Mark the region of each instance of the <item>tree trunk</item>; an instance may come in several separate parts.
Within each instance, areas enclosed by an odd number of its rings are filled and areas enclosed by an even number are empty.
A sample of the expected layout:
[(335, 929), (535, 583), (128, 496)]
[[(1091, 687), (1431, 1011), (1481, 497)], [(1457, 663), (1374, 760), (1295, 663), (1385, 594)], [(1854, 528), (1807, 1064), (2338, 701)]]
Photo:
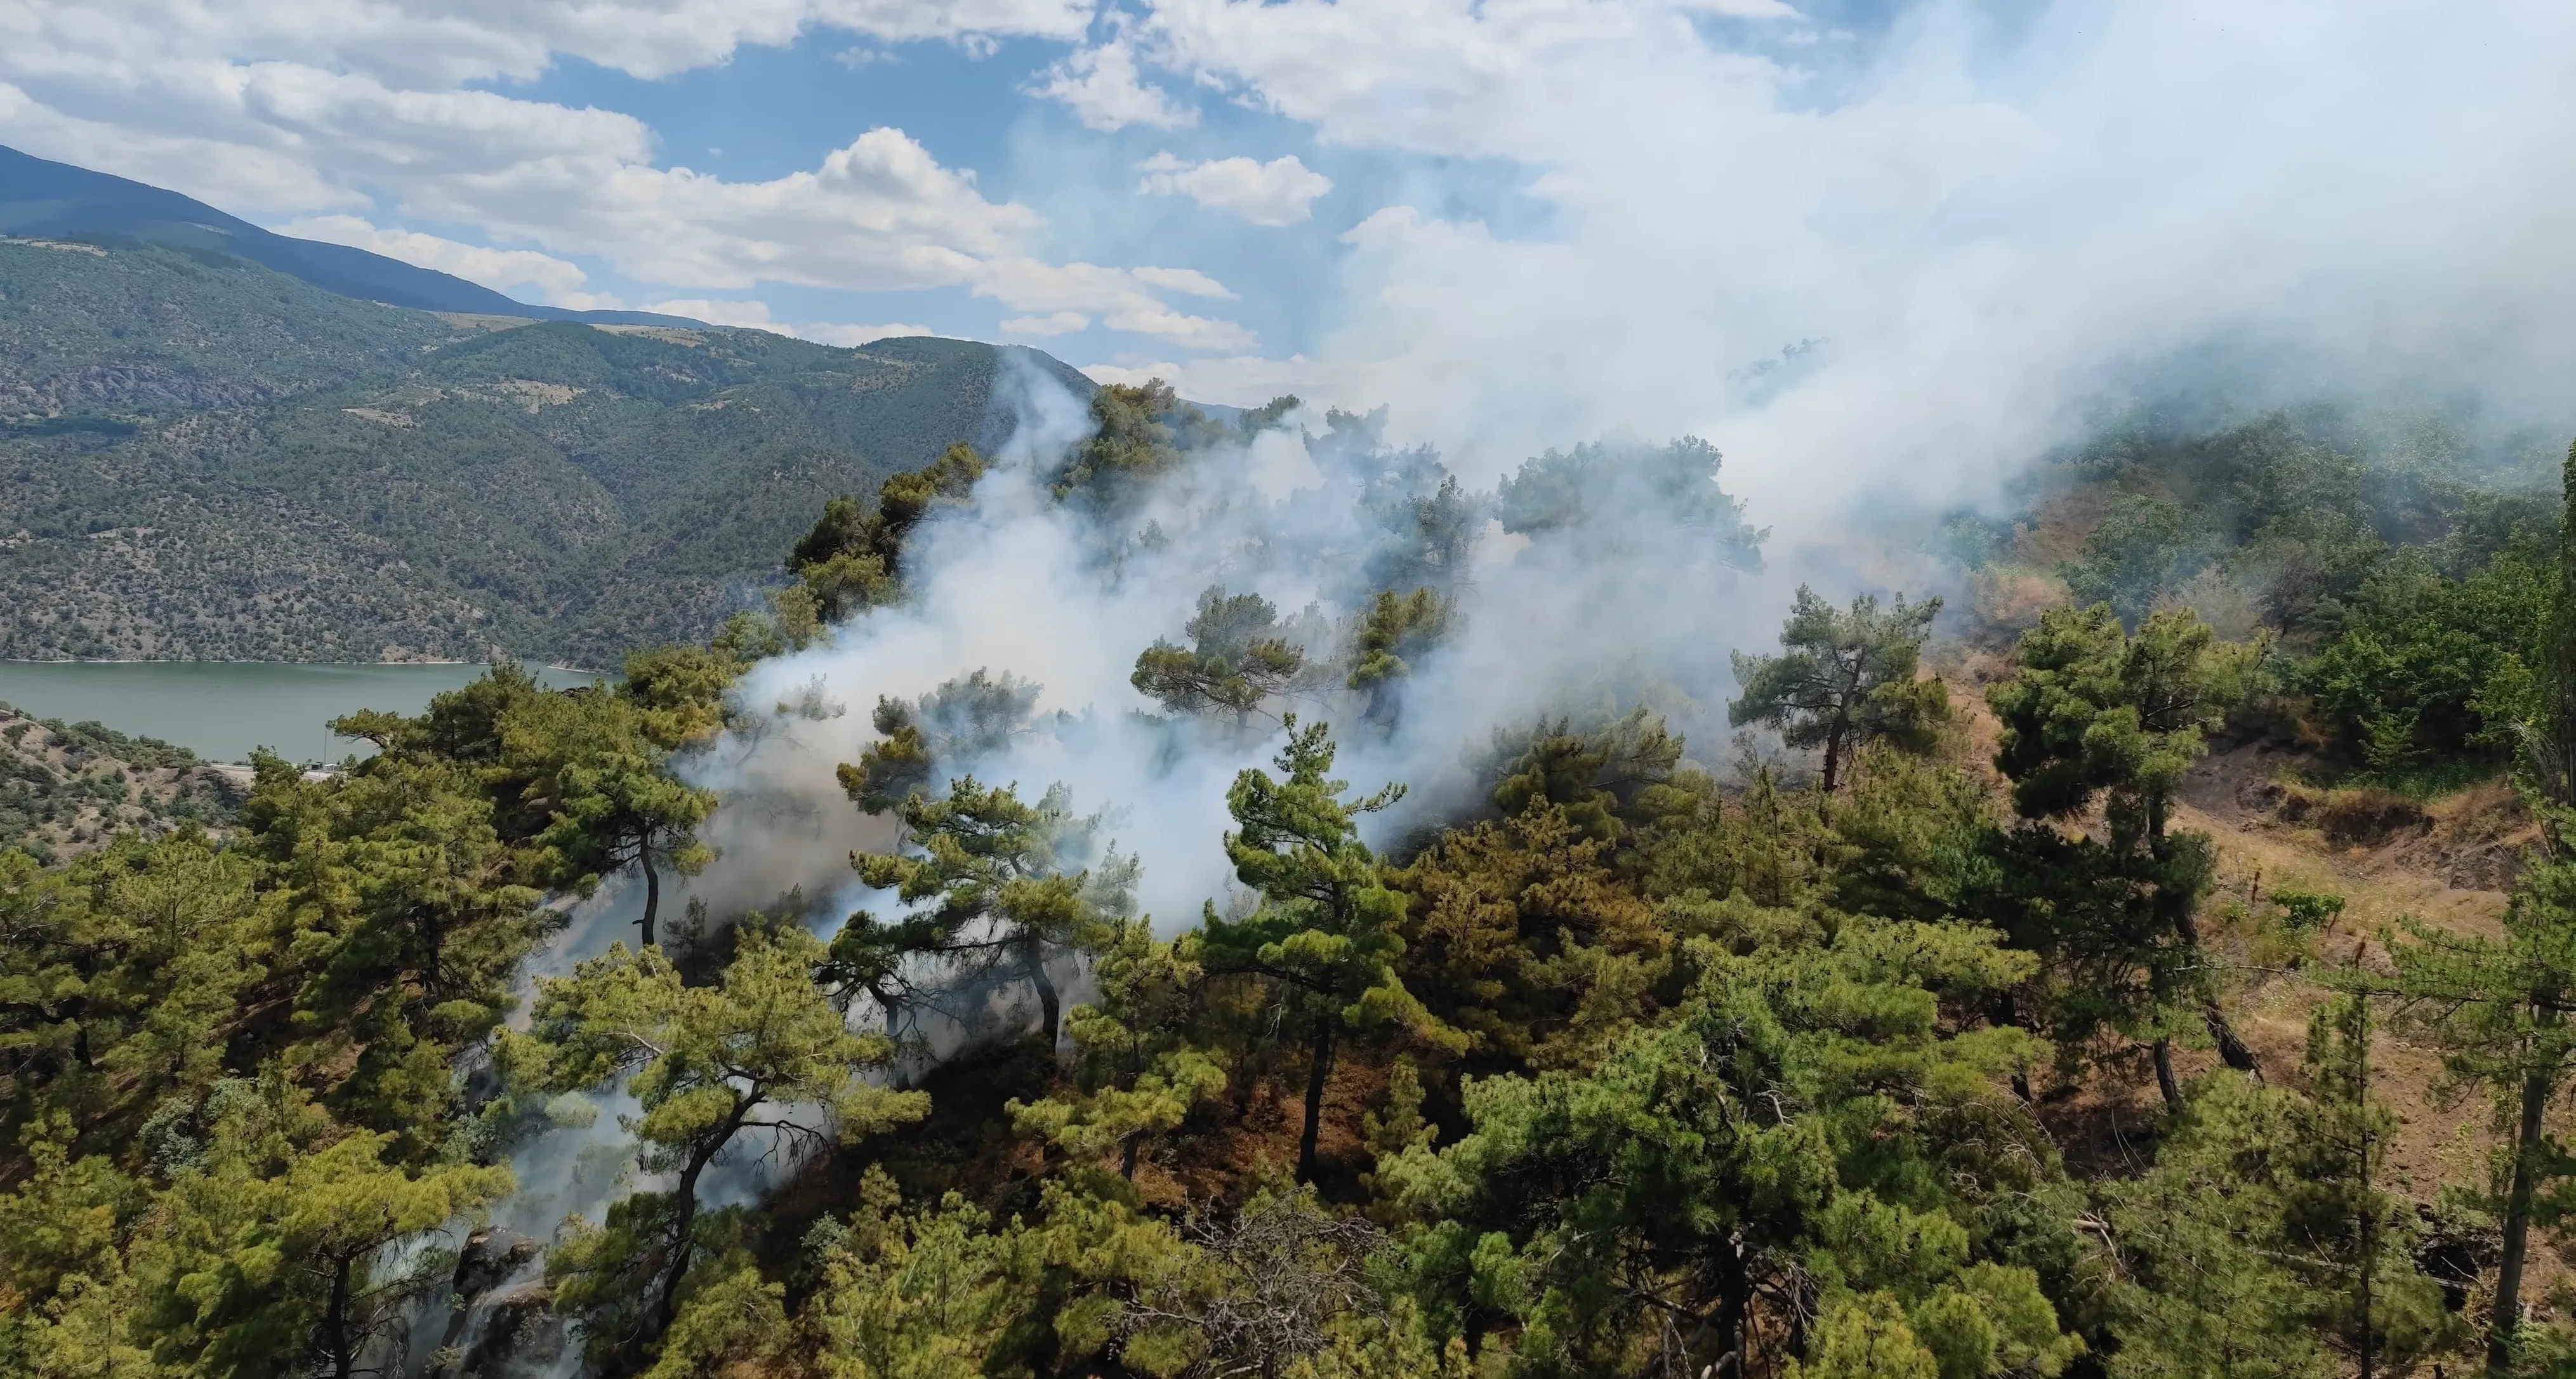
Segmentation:
[(423, 925), (425, 956), (422, 977), (425, 991), (434, 1003), (444, 997), (442, 974), (443, 968), (444, 925), (435, 907), (429, 907)]
[(2261, 1071), (2255, 1055), (2233, 1031), (2232, 1027), (2215, 1001), (2204, 1003), (2203, 1012), (2204, 1022), (2215, 1040), (2222, 1059), (2229, 1068), (2250, 1074), (2261, 1081)]
[(1023, 939), (1020, 946), (1021, 958), (1029, 980), (1039, 999), (1046, 1047), (1051, 1058), (1055, 1053), (1058, 1045), (1060, 1023), (1060, 994), (1044, 969), (1044, 942), (1033, 935)]
[(2362, 1259), (2358, 1285), (2358, 1308), (2360, 1327), (2359, 1352), (2359, 1379), (2374, 1379), (2375, 1341), (2373, 1310), (2373, 1278), (2377, 1248), (2377, 1238), (2374, 1219), (2376, 1214), (2369, 1200), (2368, 1146), (2366, 1137), (2362, 1151), (2364, 1216), (2362, 1222)]
[(694, 1219), (696, 1212), (695, 1185), (706, 1165), (730, 1138), (730, 1130), (699, 1154), (693, 1155), (676, 1188), (676, 1228), (673, 1235), (673, 1256), (666, 1268), (664, 1283), (656, 1305), (651, 1335), (666, 1334), (676, 1316), (677, 1292), (690, 1265), (693, 1248)]
[(2378, 1225), (2379, 1212), (2372, 1191), (2374, 1133), (2369, 1122), (2369, 1043), (2367, 1005), (2362, 1007), (2355, 1081), (2355, 1104), (2358, 1131), (2357, 1162), (2361, 1209), (2359, 1227), (2361, 1262), (2357, 1291), (2357, 1309), (2360, 1326), (2358, 1379), (2374, 1379), (2376, 1351), (2373, 1284), (2379, 1244)]
[(336, 1260), (324, 1324), (323, 1347), (329, 1358), (334, 1379), (352, 1379), (355, 1369), (355, 1358), (348, 1334), (348, 1313), (353, 1259)]
[(2507, 1205), (2499, 1278), (2490, 1326), (2487, 1365), (2490, 1376), (2509, 1374), (2520, 1315), (2520, 1291), (2528, 1240), (2534, 1190), (2534, 1169), (2551, 1079), (2534, 1073), (2523, 1080), (2517, 1148)]
[(1128, 1181), (1132, 1182), (1135, 1176), (1143, 1134), (1140, 1130), (1125, 1137), (1122, 1142), (1121, 1165), (1122, 1176)]
[(1749, 1319), (1751, 1284), (1745, 1264), (1743, 1242), (1739, 1239), (1729, 1241), (1719, 1255), (1720, 1278), (1717, 1285), (1720, 1301), (1717, 1317), (1721, 1357), (1712, 1368), (1714, 1375), (1737, 1379), (1749, 1379)]
[(2153, 1042), (2153, 1061), (2160, 1092), (2169, 1110), (2180, 1110), (2184, 1102), (2172, 1061), (2171, 1042), (2169, 1038), (2160, 1037)]
[(647, 886), (645, 906), (639, 922), (641, 931), (641, 946), (650, 948), (656, 944), (655, 927), (659, 896), (659, 883), (658, 872), (653, 862), (651, 848), (649, 844), (639, 847), (637, 859), (643, 873)]
[(1838, 724), (1826, 734), (1822, 784), (1824, 793), (1830, 795), (1837, 788), (1840, 760), (1845, 729)]
[(1338, 1027), (1338, 1018), (1328, 1013), (1323, 1019), (1314, 1040), (1304, 1107), (1304, 1120), (1300, 1138), (1296, 1174), (1297, 1181), (1308, 1184), (1313, 1181), (1322, 1104), (1331, 1067)]
[(1239, 1124), (1248, 1120), (1256, 1099), (1261, 1070), (1259, 1055), (1261, 1051), (1258, 1042), (1247, 1043), (1239, 1070), (1239, 1082), (1233, 1119)]

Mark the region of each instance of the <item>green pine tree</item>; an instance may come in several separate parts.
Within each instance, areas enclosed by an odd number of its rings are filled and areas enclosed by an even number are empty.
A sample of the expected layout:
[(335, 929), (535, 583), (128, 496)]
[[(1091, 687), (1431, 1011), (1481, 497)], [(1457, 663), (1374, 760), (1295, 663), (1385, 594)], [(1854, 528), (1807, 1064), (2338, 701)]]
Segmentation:
[(1289, 739), (1276, 759), (1280, 778), (1252, 768), (1239, 773), (1227, 801), (1238, 828), (1224, 837), (1239, 880), (1262, 896), (1260, 908), (1238, 921), (1220, 919), (1211, 905), (1205, 922), (1208, 963), (1213, 970), (1253, 973), (1272, 986), (1308, 1049), (1309, 1063), (1296, 1171), (1301, 1182), (1313, 1180), (1324, 1095), (1343, 1032), (1392, 1024), (1454, 1051), (1463, 1038), (1430, 1015), (1404, 985), (1396, 965), (1403, 948), (1404, 897), (1390, 888), (1374, 854), (1357, 837), (1358, 816), (1386, 808), (1402, 796), (1402, 786), (1391, 785), (1361, 800), (1344, 800), (1345, 782), (1328, 779), (1335, 752), (1324, 723), (1299, 728), (1292, 713), (1285, 721)]
[(883, 1035), (853, 1032), (812, 976), (824, 953), (821, 943), (793, 924), (770, 927), (744, 920), (732, 960), (715, 986), (689, 987), (658, 947), (629, 952), (621, 943), (564, 978), (540, 979), (530, 1033), (504, 1043), (504, 1062), (523, 1082), (560, 1092), (597, 1089), (622, 1081), (640, 1109), (625, 1125), (640, 1143), (643, 1168), (676, 1175), (669, 1191), (638, 1193), (617, 1204), (604, 1227), (575, 1226), (548, 1256), (549, 1279), (600, 1350), (633, 1352), (670, 1328), (699, 1251), (700, 1182), (707, 1168), (748, 1130), (803, 1148), (854, 1141), (921, 1118), (928, 1109), (925, 1095), (877, 1086), (867, 1075), (891, 1062), (894, 1047)]
[(1835, 791), (1850, 755), (1866, 742), (1882, 739), (1913, 750), (1928, 750), (1947, 715), (1946, 689), (1939, 680), (1918, 678), (1920, 649), (1943, 603), (1938, 597), (1910, 606), (1900, 593), (1884, 612), (1873, 595), (1856, 596), (1848, 612), (1839, 611), (1802, 584), (1780, 638), (1785, 653), (1775, 656), (1734, 655), (1734, 672), (1744, 692), (1729, 705), (1729, 723), (1738, 727), (1758, 723), (1777, 729), (1791, 748), (1823, 748), (1822, 785), (1827, 794)]

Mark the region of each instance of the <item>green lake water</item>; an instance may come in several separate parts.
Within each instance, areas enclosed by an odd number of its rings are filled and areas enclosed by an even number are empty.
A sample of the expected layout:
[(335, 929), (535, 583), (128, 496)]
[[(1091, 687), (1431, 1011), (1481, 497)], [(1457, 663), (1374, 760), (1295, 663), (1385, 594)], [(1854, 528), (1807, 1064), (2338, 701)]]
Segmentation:
[[(254, 747), (266, 747), (294, 761), (327, 761), (372, 748), (328, 733), (328, 720), (365, 708), (417, 713), (435, 694), (465, 685), (484, 673), (480, 665), (322, 664), (187, 662), (0, 662), (0, 701), (41, 718), (96, 721), (125, 734), (160, 738), (217, 761), (246, 761)], [(548, 669), (537, 672), (544, 683), (559, 687), (593, 682), (589, 673)]]

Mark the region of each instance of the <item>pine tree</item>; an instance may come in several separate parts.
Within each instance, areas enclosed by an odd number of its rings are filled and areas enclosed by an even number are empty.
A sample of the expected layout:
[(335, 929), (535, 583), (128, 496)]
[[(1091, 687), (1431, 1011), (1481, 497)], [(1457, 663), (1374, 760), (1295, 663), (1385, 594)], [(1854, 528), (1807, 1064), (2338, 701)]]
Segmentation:
[[(1905, 1317), (1904, 1329), (1872, 1322), (1900, 1363), (1919, 1365), (1917, 1328), (1941, 1336), (1944, 1348), (2004, 1362), (1959, 1373), (2057, 1373), (2077, 1352), (2027, 1264), (1982, 1254), (1984, 1197), (2008, 1181), (2037, 1197), (2054, 1191), (2030, 1172), (2046, 1140), (1998, 1084), (2035, 1041), (2017, 1029), (1967, 1029), (1945, 1012), (2028, 975), (2029, 958), (2001, 948), (1990, 930), (1847, 918), (1831, 943), (1731, 952), (1699, 944), (1702, 976), (1672, 1019), (1628, 1032), (1594, 1069), (1475, 1079), (1463, 1093), (1471, 1133), (1437, 1150), (1411, 1149), (1376, 1174), (1414, 1223), (1406, 1248), (1416, 1277), (1458, 1280), (1479, 1327), (1517, 1328), (1516, 1352), (1532, 1374), (1749, 1374), (1769, 1372), (1786, 1340), (1775, 1327), (1772, 1354), (1757, 1349), (1758, 1309), (1767, 1298), (1796, 1318), (1858, 1305), (1869, 1318)], [(1869, 1337), (1853, 1334), (1829, 1352), (1857, 1364)]]
[(435, 1269), (388, 1270), (387, 1247), (428, 1237), (459, 1218), (470, 1218), (514, 1187), (508, 1169), (451, 1164), (410, 1171), (382, 1162), (391, 1135), (341, 1134), (273, 1070), (256, 1083), (236, 1082), (217, 1089), (210, 1140), (198, 1162), (180, 1170), (159, 1203), (154, 1237), (137, 1252), (144, 1306), (137, 1323), (161, 1360), (207, 1376), (268, 1376), (296, 1357), (309, 1357), (315, 1371), (343, 1379), (357, 1372), (362, 1357), (407, 1320), (400, 1304), (435, 1284)]
[(1928, 749), (1947, 712), (1946, 690), (1938, 679), (1918, 679), (1919, 651), (1943, 603), (1937, 598), (1909, 606), (1900, 593), (1883, 613), (1874, 595), (1858, 595), (1845, 614), (1801, 584), (1780, 638), (1785, 653), (1775, 656), (1733, 655), (1735, 675), (1744, 693), (1729, 705), (1729, 723), (1738, 727), (1758, 723), (1776, 728), (1791, 748), (1823, 747), (1822, 782), (1825, 792), (1834, 792), (1850, 754), (1866, 742), (1882, 739), (1916, 751)]
[(1401, 596), (1390, 590), (1378, 593), (1361, 623), (1356, 645), (1357, 659), (1346, 685), (1368, 697), (1362, 718), (1372, 722), (1392, 725), (1400, 682), (1412, 675), (1413, 663), (1456, 632), (1457, 616), (1454, 601), (1425, 586)]
[(659, 747), (674, 751), (706, 741), (728, 725), (725, 696), (748, 667), (748, 662), (717, 648), (672, 645), (644, 649), (630, 654), (622, 664), (622, 677), (614, 692), (636, 705), (643, 717), (643, 733)]
[(844, 1221), (827, 1221), (809, 1241), (820, 1283), (800, 1318), (822, 1346), (825, 1372), (842, 1379), (976, 1379), (986, 1372), (986, 1359), (1033, 1300), (1012, 1266), (1029, 1237), (1015, 1224), (1000, 1231), (961, 1195), (951, 1194), (934, 1209), (904, 1212), (895, 1182), (872, 1166), (860, 1182), (860, 1206)]
[(907, 797), (930, 794), (938, 781), (966, 774), (1029, 730), (1041, 686), (1007, 672), (997, 676), (982, 668), (945, 682), (915, 701), (903, 701), (881, 696), (871, 718), (880, 740), (864, 750), (859, 762), (839, 764), (835, 773), (845, 792), (864, 814), (893, 814)]
[(1193, 933), (1167, 943), (1154, 940), (1149, 919), (1114, 920), (1091, 973), (1098, 999), (1074, 1008), (1066, 1018), (1077, 1053), (1071, 1088), (1031, 1104), (1013, 1100), (1007, 1108), (1020, 1134), (1038, 1136), (1079, 1161), (1118, 1149), (1120, 1176), (1132, 1180), (1147, 1141), (1178, 1128), (1194, 1108), (1222, 1094), (1228, 1076), (1212, 1051), (1198, 1041), (1205, 968), (1199, 958), (1201, 939)]
[(1062, 998), (1046, 969), (1050, 955), (1083, 952), (1104, 940), (1113, 917), (1125, 912), (1134, 874), (1133, 862), (1110, 854), (1096, 871), (1080, 868), (1094, 844), (1100, 818), (1073, 815), (1068, 790), (1058, 784), (1033, 805), (1019, 799), (1013, 786), (987, 787), (970, 776), (953, 781), (945, 798), (907, 797), (897, 810), (920, 853), (853, 853), (852, 864), (869, 887), (893, 891), (912, 912), (883, 924), (864, 911), (852, 917), (834, 944), (835, 959), (881, 970), (900, 969), (903, 948), (946, 965), (948, 977), (974, 983), (1005, 963), (1028, 983), (1040, 1002), (1042, 1039), (1051, 1052), (1058, 1042)]
[[(2249, 692), (2260, 647), (2224, 645), (2190, 612), (2156, 613), (2131, 637), (2106, 604), (2050, 611), (2019, 643), (2017, 673), (1988, 691), (2003, 730), (1995, 766), (2014, 783), (2014, 809), (2031, 820), (2078, 815), (2107, 795), (2108, 845), (2095, 850), (2031, 837), (2026, 848), (2058, 859), (2052, 886), (2077, 895), (2092, 887), (2064, 862), (2088, 863), (2098, 886), (2126, 897), (2097, 911), (2110, 925), (2060, 933), (2056, 945), (2078, 967), (2102, 967), (2115, 984), (2127, 970), (2144, 969), (2159, 1009), (2196, 1008), (2230, 1068), (2254, 1071), (2254, 1056), (2231, 1030), (2207, 980), (2194, 911), (2211, 883), (2214, 865), (2207, 836), (2168, 828), (2175, 791), (2189, 764), (2206, 751), (2206, 737)], [(2152, 1046), (2160, 1089), (2170, 1107), (2182, 1102), (2168, 1035), (2157, 1029)]]
[(1211, 586), (1201, 594), (1195, 614), (1184, 627), (1193, 644), (1186, 648), (1161, 638), (1138, 656), (1130, 683), (1174, 713), (1231, 713), (1240, 727), (1269, 698), (1292, 684), (1304, 666), (1304, 650), (1280, 634), (1275, 606), (1255, 593), (1229, 595), (1222, 586)]
[(619, 943), (566, 978), (540, 979), (530, 1034), (505, 1044), (505, 1062), (523, 1081), (564, 1092), (624, 1083), (641, 1110), (625, 1127), (640, 1140), (643, 1168), (676, 1175), (667, 1193), (641, 1193), (622, 1201), (605, 1227), (577, 1231), (548, 1256), (548, 1270), (567, 1307), (594, 1312), (594, 1338), (612, 1349), (637, 1347), (669, 1328), (700, 1245), (696, 1231), (702, 1174), (746, 1130), (804, 1148), (853, 1141), (923, 1117), (927, 1097), (874, 1085), (866, 1075), (891, 1061), (894, 1046), (881, 1035), (852, 1032), (811, 976), (823, 946), (799, 927), (744, 921), (733, 958), (714, 987), (689, 987), (657, 947), (632, 953)]
[(2311, 1091), (2290, 1108), (2292, 1181), (2284, 1207), (2284, 1257), (2308, 1261), (2303, 1270), (2320, 1300), (2315, 1319), (2354, 1359), (2361, 1379), (2373, 1379), (2383, 1359), (2395, 1359), (2402, 1367), (2448, 1336), (2439, 1290), (2409, 1258), (2416, 1226), (2410, 1204), (2385, 1186), (2386, 1161), (2396, 1119), (2369, 1091), (2374, 1024), (2368, 997), (2347, 993), (2326, 1002), (2311, 1017), (2305, 1065)]
[(1103, 512), (1131, 501), (1146, 483), (1178, 467), (1187, 453), (1224, 439), (1225, 428), (1179, 398), (1170, 385), (1158, 378), (1139, 385), (1106, 384), (1093, 392), (1090, 407), (1095, 433), (1074, 451), (1053, 482), (1055, 497)]
[(1308, 1047), (1309, 1063), (1296, 1172), (1300, 1181), (1312, 1181), (1324, 1095), (1343, 1031), (1391, 1023), (1454, 1051), (1461, 1037), (1431, 1016), (1405, 987), (1395, 964), (1403, 949), (1404, 897), (1388, 887), (1376, 857), (1357, 837), (1357, 816), (1386, 808), (1402, 796), (1402, 787), (1392, 785), (1355, 802), (1341, 798), (1347, 783), (1327, 778), (1335, 755), (1326, 724), (1297, 727), (1293, 713), (1284, 720), (1289, 739), (1276, 759), (1281, 778), (1253, 768), (1239, 773), (1227, 801), (1238, 828), (1224, 837), (1239, 880), (1263, 896), (1259, 909), (1239, 921), (1222, 920), (1210, 906), (1204, 929), (1211, 969), (1254, 973), (1272, 985)]
[(1610, 843), (1575, 828), (1565, 808), (1539, 796), (1510, 818), (1446, 833), (1392, 880), (1408, 897), (1401, 968), (1407, 988), (1468, 1040), (1468, 1055), (1483, 1066), (1578, 1068), (1588, 1066), (1626, 1031), (1654, 1014), (1671, 968), (1675, 938), (1645, 899), (1615, 874)]
[(693, 876), (713, 859), (713, 852), (696, 838), (696, 831), (720, 803), (714, 792), (685, 783), (673, 773), (669, 751), (652, 740), (644, 713), (620, 696), (595, 694), (540, 696), (503, 720), (503, 735), (510, 754), (532, 778), (527, 794), (545, 810), (548, 820), (532, 841), (548, 860), (551, 879), (580, 885), (632, 868), (645, 880), (645, 901), (638, 920), (641, 946), (654, 946), (663, 868)]
[(961, 505), (985, 471), (985, 461), (963, 442), (951, 444), (937, 461), (919, 470), (898, 472), (883, 482), (873, 511), (851, 494), (831, 499), (814, 528), (795, 546), (785, 562), (787, 573), (799, 580), (800, 611), (821, 624), (831, 624), (899, 598), (902, 557), (912, 530), (937, 507)]

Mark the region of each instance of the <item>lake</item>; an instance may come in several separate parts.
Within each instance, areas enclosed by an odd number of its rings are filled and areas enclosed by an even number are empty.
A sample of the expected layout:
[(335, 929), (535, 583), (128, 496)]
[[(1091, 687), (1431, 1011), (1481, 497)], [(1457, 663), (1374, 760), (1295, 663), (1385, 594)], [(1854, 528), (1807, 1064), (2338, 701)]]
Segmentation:
[[(246, 761), (254, 747), (266, 747), (296, 762), (327, 761), (373, 750), (368, 744), (328, 733), (328, 720), (365, 708), (417, 713), (438, 693), (464, 686), (484, 673), (481, 665), (224, 663), (220, 662), (0, 662), (0, 700), (38, 717), (96, 721), (125, 734), (160, 738), (217, 761)], [(537, 671), (541, 681), (555, 688), (594, 682), (590, 673), (544, 668)]]

